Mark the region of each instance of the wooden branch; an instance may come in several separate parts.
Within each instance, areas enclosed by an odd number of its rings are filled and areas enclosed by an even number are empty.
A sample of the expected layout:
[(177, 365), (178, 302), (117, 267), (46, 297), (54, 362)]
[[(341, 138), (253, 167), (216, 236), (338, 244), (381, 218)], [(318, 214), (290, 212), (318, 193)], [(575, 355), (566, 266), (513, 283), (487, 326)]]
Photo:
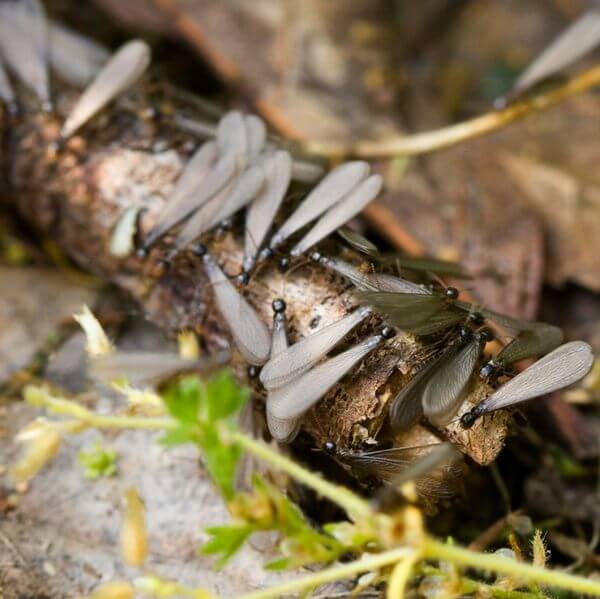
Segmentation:
[[(12, 200), (24, 218), (44, 235), (52, 238), (83, 268), (127, 291), (139, 304), (142, 310), (169, 334), (189, 327), (197, 332), (208, 351), (227, 345), (231, 339), (218, 313), (200, 261), (190, 254), (183, 255), (167, 270), (160, 260), (169, 244), (168, 238), (145, 259), (134, 256), (119, 260), (108, 252), (112, 230), (124, 210), (133, 205), (145, 208), (139, 225), (143, 234), (149, 230), (194, 144), (191, 136), (174, 128), (169, 115), (182, 112), (193, 116), (195, 108), (172, 96), (155, 80), (139, 87), (120, 103), (96, 118), (58, 152), (52, 150), (64, 114), (76, 96), (67, 89), (58, 94), (56, 104), (62, 116), (40, 114), (29, 106), (22, 121), (5, 123), (7, 152), (1, 156)], [(305, 427), (313, 436), (317, 445), (330, 438), (345, 447), (378, 432), (384, 421), (386, 403), (421, 365), (423, 346), (409, 335), (400, 335), (371, 355), (364, 364), (329, 393), (305, 419)], [(298, 264), (285, 275), (269, 264), (254, 275), (246, 291), (249, 299), (267, 323), (272, 321), (271, 300), (283, 296), (287, 302), (292, 341), (344, 316), (355, 304), (350, 285), (313, 264)], [(508, 415), (501, 413), (483, 419), (472, 429), (464, 432), (455, 422), (439, 434), (453, 441), (479, 463), (491, 463), (503, 445)], [(210, 249), (230, 274), (238, 274), (241, 257), (241, 237), (239, 229), (220, 237), (212, 235), (207, 241)], [(395, 442), (420, 444), (432, 434), (420, 426)], [(240, 379), (246, 381), (246, 366), (235, 352), (232, 365)], [(485, 385), (477, 380), (468, 400), (480, 399), (486, 391)], [(373, 321), (361, 326), (349, 343), (373, 330)], [(150, 92), (162, 115), (154, 119), (148, 110)], [(326, 250), (337, 251), (333, 241)], [(259, 397), (262, 391), (252, 382)]]

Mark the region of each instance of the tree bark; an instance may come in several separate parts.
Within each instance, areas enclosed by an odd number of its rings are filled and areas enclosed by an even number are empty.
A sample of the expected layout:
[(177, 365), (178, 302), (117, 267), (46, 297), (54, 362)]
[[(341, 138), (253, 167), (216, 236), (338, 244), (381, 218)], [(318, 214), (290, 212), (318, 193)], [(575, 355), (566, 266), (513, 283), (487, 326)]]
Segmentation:
[[(152, 226), (181, 169), (199, 140), (175, 128), (171, 117), (175, 114), (197, 115), (196, 107), (153, 78), (147, 80), (88, 124), (61, 149), (54, 149), (61, 122), (77, 95), (71, 89), (56, 90), (56, 114), (41, 114), (27, 105), (23, 117), (14, 121), (3, 115), (4, 149), (1, 161), (9, 197), (26, 221), (58, 244), (81, 267), (129, 292), (145, 313), (168, 333), (193, 328), (208, 352), (227, 345), (232, 341), (215, 305), (201, 262), (185, 251), (168, 269), (160, 261), (169, 245), (168, 237), (142, 259), (134, 255), (121, 260), (110, 254), (109, 245), (114, 226), (125, 209), (133, 205), (143, 208), (138, 233), (143, 236)], [(384, 344), (338, 385), (305, 417), (304, 427), (319, 445), (329, 438), (344, 447), (355, 445), (383, 429), (387, 403), (420, 367), (428, 349), (410, 335), (401, 334)], [(300, 261), (283, 275), (272, 263), (261, 268), (252, 278), (245, 293), (266, 323), (272, 321), (271, 301), (279, 296), (285, 298), (292, 342), (344, 316), (356, 304), (350, 284), (318, 266)], [(501, 449), (506, 432), (507, 414), (499, 413), (482, 419), (475, 427), (465, 432), (455, 423), (434, 434), (451, 440), (479, 464), (491, 463)], [(238, 225), (229, 233), (207, 236), (208, 247), (229, 274), (238, 274), (242, 251), (242, 230)], [(430, 442), (432, 431), (419, 427), (394, 441), (399, 444)], [(486, 385), (476, 379), (462, 410), (486, 394)], [(241, 381), (247, 382), (245, 364), (234, 350), (232, 366)], [(346, 341), (350, 344), (374, 329), (376, 317), (363, 325)], [(323, 251), (339, 254), (339, 244), (328, 240)], [(259, 398), (263, 393), (255, 381), (249, 381)], [(149, 106), (159, 107), (159, 117), (155, 116)]]

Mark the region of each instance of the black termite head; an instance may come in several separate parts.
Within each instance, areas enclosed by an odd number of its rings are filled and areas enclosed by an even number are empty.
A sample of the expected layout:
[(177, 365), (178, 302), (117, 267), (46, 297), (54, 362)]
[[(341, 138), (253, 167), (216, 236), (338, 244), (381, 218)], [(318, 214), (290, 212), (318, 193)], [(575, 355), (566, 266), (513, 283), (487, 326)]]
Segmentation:
[(489, 328), (485, 327), (478, 331), (478, 333), (483, 341), (488, 342), (492, 341), (494, 338), (494, 334)]
[(258, 366), (254, 365), (250, 365), (247, 369), (247, 374), (250, 379), (256, 379), (258, 376), (260, 372), (260, 368)]
[(289, 268), (291, 260), (288, 256), (284, 256), (279, 260), (278, 267), (280, 271), (280, 272), (284, 272)]
[(495, 362), (494, 360), (490, 360), (481, 368), (480, 373), (480, 378), (485, 379), (489, 379), (500, 369), (500, 365)]
[(453, 287), (448, 287), (444, 290), (444, 294), (446, 298), (450, 300), (454, 300), (458, 298), (459, 294), (459, 292), (457, 288)]
[(316, 262), (316, 263), (320, 262), (322, 258), (322, 254), (320, 252), (316, 251), (315, 251), (311, 253), (310, 256), (311, 261)]
[(274, 313), (277, 314), (281, 314), (285, 312), (287, 306), (285, 301), (281, 298), (276, 298), (272, 303), (272, 308)]
[(244, 271), (240, 273), (235, 277), (235, 283), (239, 285), (244, 286), (248, 285), (248, 284), (250, 280), (250, 273), (246, 271)]
[(231, 218), (227, 218), (220, 222), (219, 225), (216, 230), (215, 234), (218, 236), (222, 236), (226, 232), (232, 229), (233, 225), (233, 222)]
[(207, 246), (201, 243), (198, 243), (191, 248), (192, 253), (196, 256), (200, 257), (204, 257), (207, 253), (208, 251)]
[(148, 248), (146, 248), (143, 244), (142, 246), (136, 249), (136, 256), (141, 259), (146, 258), (148, 254)]
[(471, 329), (471, 328), (466, 325), (461, 325), (458, 329), (457, 333), (458, 333), (459, 338), (463, 340), (468, 340), (472, 337), (473, 333)]
[(467, 318), (468, 322), (472, 323), (475, 326), (482, 326), (485, 322), (485, 318), (481, 312), (471, 312), (468, 316)]
[(394, 328), (386, 325), (381, 328), (380, 333), (380, 334), (383, 338), (384, 339), (388, 340), (394, 338), (396, 334), (396, 332)]
[(483, 408), (481, 404), (461, 416), (460, 421), (461, 425), (464, 429), (468, 429), (472, 427), (476, 421), (483, 413)]
[(269, 247), (265, 247), (259, 252), (258, 257), (259, 262), (264, 262), (268, 260), (273, 257), (274, 253), (273, 249)]
[(337, 447), (336, 445), (333, 441), (329, 440), (323, 444), (323, 451), (328, 454), (331, 455), (335, 455), (337, 451)]

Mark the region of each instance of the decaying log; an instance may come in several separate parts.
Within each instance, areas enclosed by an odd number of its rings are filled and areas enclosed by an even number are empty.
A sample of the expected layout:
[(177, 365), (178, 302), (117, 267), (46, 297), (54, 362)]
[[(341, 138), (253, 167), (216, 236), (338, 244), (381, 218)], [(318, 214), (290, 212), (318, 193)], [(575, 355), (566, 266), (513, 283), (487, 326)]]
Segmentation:
[[(230, 344), (230, 336), (218, 314), (200, 260), (185, 252), (168, 269), (160, 260), (169, 244), (168, 237), (144, 259), (134, 255), (120, 260), (109, 254), (110, 234), (123, 211), (130, 206), (144, 207), (139, 226), (142, 235), (151, 228), (185, 161), (198, 141), (173, 126), (172, 115), (182, 113), (193, 117), (198, 109), (155, 80), (147, 80), (107, 111), (98, 116), (59, 150), (54, 146), (63, 118), (76, 97), (74, 90), (63, 89), (56, 93), (56, 113), (48, 116), (28, 106), (20, 119), (10, 121), (4, 116), (4, 150), (2, 160), (9, 196), (23, 217), (45, 235), (56, 241), (80, 266), (127, 291), (153, 321), (170, 333), (189, 328), (195, 330), (208, 351)], [(402, 334), (387, 342), (320, 402), (305, 419), (304, 427), (313, 435), (317, 446), (329, 438), (346, 447), (377, 433), (383, 424), (386, 404), (420, 366), (427, 348), (410, 336)], [(315, 264), (302, 263), (282, 275), (274, 265), (265, 265), (254, 275), (246, 291), (249, 299), (267, 323), (272, 320), (271, 301), (283, 295), (287, 303), (292, 342), (343, 316), (355, 303), (350, 285)], [(487, 464), (495, 458), (505, 438), (508, 414), (500, 413), (485, 417), (469, 431), (463, 431), (456, 422), (437, 434), (449, 438), (478, 463)], [(207, 236), (209, 248), (230, 274), (237, 274), (241, 260), (241, 236), (235, 228), (231, 233)], [(484, 384), (476, 380), (462, 410), (487, 393)], [(246, 366), (234, 351), (232, 366), (240, 380), (246, 380)], [(360, 326), (348, 343), (374, 329), (374, 319)], [(411, 441), (418, 441), (418, 432), (411, 431)], [(159, 117), (148, 106), (159, 107)], [(329, 249), (334, 253), (337, 247), (332, 241)], [(431, 434), (423, 429), (426, 439)]]

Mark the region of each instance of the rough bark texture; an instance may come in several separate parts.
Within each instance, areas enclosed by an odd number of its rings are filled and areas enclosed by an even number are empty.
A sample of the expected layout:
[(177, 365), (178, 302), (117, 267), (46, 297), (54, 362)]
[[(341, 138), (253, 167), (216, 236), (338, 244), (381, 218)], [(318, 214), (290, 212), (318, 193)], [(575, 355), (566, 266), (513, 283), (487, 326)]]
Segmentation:
[[(192, 327), (209, 351), (228, 344), (231, 339), (216, 309), (201, 263), (189, 253), (181, 256), (166, 270), (161, 261), (168, 239), (143, 260), (134, 256), (118, 261), (108, 250), (113, 227), (124, 209), (134, 204), (145, 208), (140, 224), (142, 234), (150, 229), (186, 158), (193, 149), (193, 140), (173, 127), (168, 116), (176, 112), (193, 113), (193, 109), (174, 97), (165, 96), (157, 82), (147, 82), (116, 107), (104, 112), (56, 154), (51, 150), (60, 126), (58, 118), (29, 111), (24, 119), (7, 126), (7, 176), (13, 198), (21, 214), (38, 229), (53, 238), (82, 267), (130, 292), (150, 318), (170, 333)], [(322, 400), (305, 421), (317, 444), (331, 438), (346, 447), (377, 432), (383, 423), (386, 403), (422, 364), (424, 348), (410, 336), (401, 335), (386, 343)], [(267, 323), (271, 320), (271, 300), (283, 296), (287, 302), (292, 342), (342, 317), (355, 304), (349, 284), (312, 264), (298, 264), (284, 275), (270, 264), (255, 274), (247, 289), (247, 296)], [(466, 433), (453, 424), (441, 434), (450, 438), (478, 463), (490, 463), (503, 445), (507, 415), (501, 414), (485, 420)], [(241, 254), (239, 234), (235, 232), (208, 238), (209, 248), (230, 274), (238, 273)], [(58, 114), (64, 114), (75, 97), (68, 91), (57, 97)], [(151, 96), (163, 116), (157, 120), (150, 117), (147, 109)], [(484, 394), (486, 389), (477, 381), (465, 405)], [(234, 354), (233, 365), (242, 380), (245, 376), (245, 364)], [(372, 320), (356, 330), (355, 339), (375, 327)]]

